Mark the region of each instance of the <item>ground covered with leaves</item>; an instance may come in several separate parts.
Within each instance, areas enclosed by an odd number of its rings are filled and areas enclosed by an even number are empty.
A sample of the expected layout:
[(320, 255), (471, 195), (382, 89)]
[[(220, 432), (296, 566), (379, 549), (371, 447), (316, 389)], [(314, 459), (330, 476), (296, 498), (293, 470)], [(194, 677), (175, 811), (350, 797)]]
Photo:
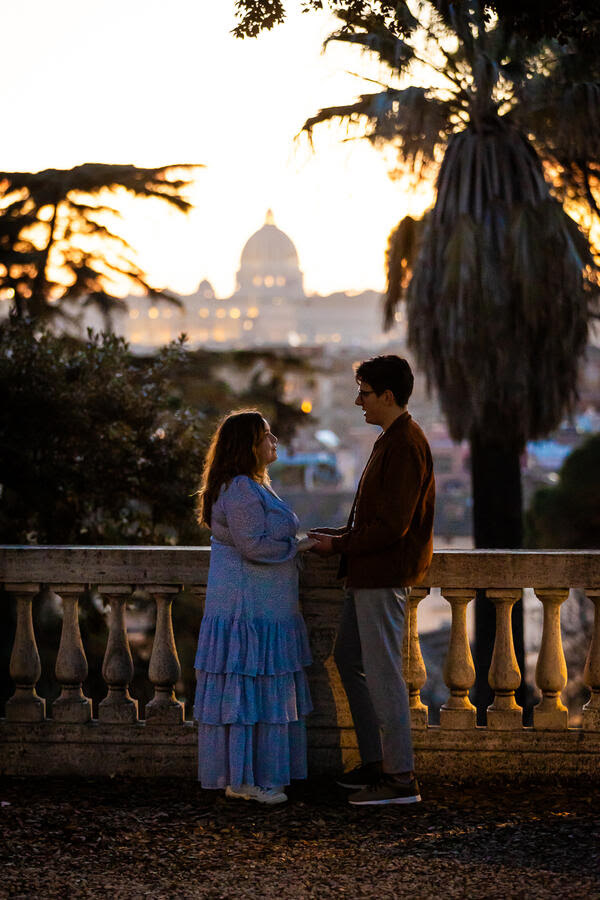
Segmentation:
[(423, 803), (408, 807), (352, 808), (346, 802), (347, 793), (323, 779), (292, 786), (287, 805), (269, 808), (243, 801), (225, 801), (222, 792), (202, 791), (196, 783), (184, 780), (130, 779), (0, 779), (0, 898), (259, 898), (407, 897), (416, 898), (600, 898), (600, 810), (587, 782), (480, 786), (422, 782)]

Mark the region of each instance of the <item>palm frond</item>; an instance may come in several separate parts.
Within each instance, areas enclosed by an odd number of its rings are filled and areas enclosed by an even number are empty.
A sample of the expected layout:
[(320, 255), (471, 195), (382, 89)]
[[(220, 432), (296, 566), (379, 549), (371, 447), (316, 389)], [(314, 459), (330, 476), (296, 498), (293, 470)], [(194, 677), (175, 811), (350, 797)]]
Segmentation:
[(387, 286), (383, 304), (383, 311), (384, 329), (389, 330), (393, 325), (396, 311), (412, 276), (413, 268), (418, 256), (420, 241), (424, 225), (424, 219), (415, 219), (410, 216), (405, 216), (390, 234), (386, 254)]
[(506, 121), (492, 121), (480, 130), (470, 127), (451, 137), (440, 170), (437, 183), (437, 197), (434, 214), (439, 225), (453, 221), (457, 215), (469, 214), (477, 221), (481, 220), (488, 205), (498, 200), (510, 205), (522, 201), (534, 204), (541, 202), (548, 194), (548, 187), (545, 181), (541, 164), (532, 146), (519, 130)]
[(412, 86), (402, 90), (389, 90), (361, 95), (358, 101), (349, 105), (325, 108), (306, 121), (301, 129), (311, 137), (315, 125), (334, 119), (345, 120), (350, 123), (358, 123), (362, 117), (366, 122), (364, 137), (376, 144), (393, 141), (396, 145), (401, 162), (413, 168), (417, 167), (417, 161), (421, 161), (425, 166), (435, 160), (437, 148), (444, 144), (451, 120), (456, 111), (453, 99), (441, 99), (425, 88)]
[(398, 37), (382, 25), (373, 23), (368, 18), (359, 24), (366, 30), (358, 32), (341, 29), (329, 36), (324, 43), (324, 48), (332, 41), (339, 42), (352, 43), (362, 47), (366, 51), (376, 54), (379, 61), (383, 62), (395, 73), (400, 74), (405, 71), (415, 58), (415, 49), (406, 41)]
[(390, 117), (396, 97), (399, 91), (389, 90), (360, 95), (358, 100), (350, 104), (323, 108), (314, 116), (307, 119), (301, 129), (311, 137), (314, 127), (319, 124), (334, 119), (357, 121), (362, 117), (377, 121), (382, 118)]
[(476, 21), (477, 14), (483, 12), (483, 6), (474, 0), (464, 0), (460, 3), (453, 2), (453, 0), (432, 0), (429, 4), (435, 12), (447, 33), (456, 36), (462, 46), (466, 58), (471, 64), (475, 56), (476, 45), (473, 27)]

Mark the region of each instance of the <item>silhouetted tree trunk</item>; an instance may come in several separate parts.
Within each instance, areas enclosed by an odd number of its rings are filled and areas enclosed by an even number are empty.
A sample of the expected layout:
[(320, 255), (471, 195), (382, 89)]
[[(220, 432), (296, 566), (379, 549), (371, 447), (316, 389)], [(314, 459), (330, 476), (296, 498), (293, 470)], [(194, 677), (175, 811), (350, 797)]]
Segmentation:
[[(477, 432), (471, 435), (471, 466), (473, 501), (473, 523), (475, 547), (479, 549), (520, 549), (523, 541), (520, 459), (522, 447), (516, 444), (500, 443)], [(495, 637), (495, 605), (486, 597), (485, 590), (477, 590), (475, 605), (475, 664), (477, 675), (475, 687), (475, 703), (477, 707), (479, 724), (485, 724), (485, 712), (493, 698), (488, 679)], [(522, 599), (514, 605), (512, 614), (513, 636), (518, 664), (524, 679), (524, 628)], [(523, 680), (517, 695), (517, 702), (524, 706), (527, 691)]]

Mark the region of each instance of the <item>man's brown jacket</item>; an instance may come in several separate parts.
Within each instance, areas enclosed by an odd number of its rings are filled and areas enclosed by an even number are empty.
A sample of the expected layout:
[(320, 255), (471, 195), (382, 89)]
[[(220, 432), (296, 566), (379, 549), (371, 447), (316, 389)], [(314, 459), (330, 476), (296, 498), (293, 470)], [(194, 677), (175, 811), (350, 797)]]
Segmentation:
[(418, 584), (424, 576), (432, 558), (435, 487), (431, 450), (421, 429), (405, 411), (377, 439), (360, 480), (347, 526), (336, 532), (332, 539), (333, 549), (342, 554), (339, 577), (345, 576), (347, 587), (355, 588), (403, 587)]

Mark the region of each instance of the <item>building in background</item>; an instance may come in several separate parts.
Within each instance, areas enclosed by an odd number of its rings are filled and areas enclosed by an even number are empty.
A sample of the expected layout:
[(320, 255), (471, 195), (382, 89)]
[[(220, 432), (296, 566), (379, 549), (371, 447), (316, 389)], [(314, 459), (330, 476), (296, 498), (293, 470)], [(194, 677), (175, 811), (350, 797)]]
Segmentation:
[[(399, 316), (398, 327), (385, 334), (382, 327), (381, 293), (370, 290), (359, 292), (339, 291), (329, 295), (306, 294), (297, 251), (292, 240), (275, 225), (273, 214), (269, 209), (264, 225), (248, 239), (242, 251), (234, 294), (226, 298), (217, 297), (210, 283), (204, 279), (193, 294), (179, 297), (180, 307), (165, 300), (131, 296), (127, 298), (127, 309), (113, 316), (113, 329), (142, 352), (161, 346), (185, 332), (191, 347), (222, 348), (328, 346), (368, 346), (374, 350), (402, 336), (403, 326)], [(102, 328), (102, 323), (95, 312), (86, 313), (85, 327)]]

